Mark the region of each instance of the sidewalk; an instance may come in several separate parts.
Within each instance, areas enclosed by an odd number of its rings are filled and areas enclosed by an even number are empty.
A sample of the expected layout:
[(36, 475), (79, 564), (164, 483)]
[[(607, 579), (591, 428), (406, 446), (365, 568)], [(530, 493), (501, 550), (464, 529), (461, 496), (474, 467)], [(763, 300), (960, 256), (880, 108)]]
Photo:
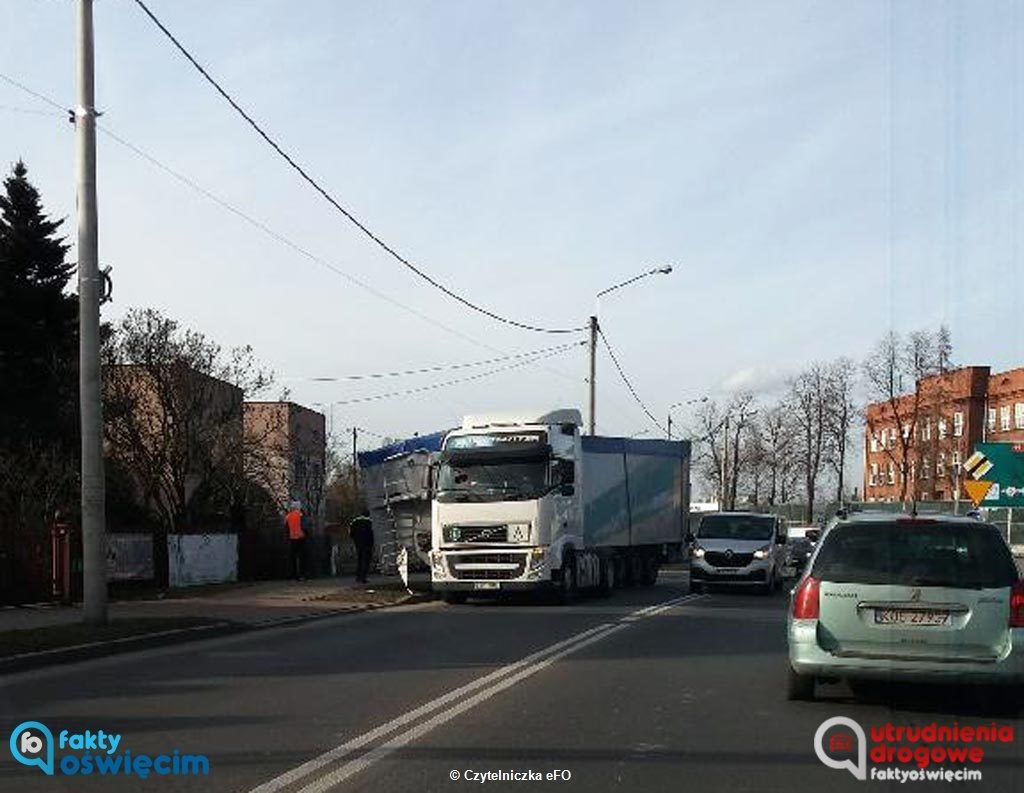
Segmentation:
[(431, 599), (427, 575), (411, 576), (412, 596), (395, 577), (372, 576), (368, 584), (357, 586), (351, 577), (324, 578), (305, 581), (242, 582), (221, 587), (196, 587), (194, 595), (186, 588), (169, 591), (165, 597), (113, 600), (109, 604), (109, 625), (93, 630), (83, 626), (81, 604), (69, 606), (46, 604), (0, 608), (0, 672), (91, 657), (138, 648), (272, 626), (338, 614), (363, 611)]

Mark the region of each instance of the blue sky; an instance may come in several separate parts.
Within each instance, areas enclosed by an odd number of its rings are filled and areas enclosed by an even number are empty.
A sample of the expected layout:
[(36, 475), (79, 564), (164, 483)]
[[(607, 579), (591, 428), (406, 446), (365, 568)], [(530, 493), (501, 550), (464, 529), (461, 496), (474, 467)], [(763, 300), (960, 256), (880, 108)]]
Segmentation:
[[(592, 310), (596, 291), (658, 264), (674, 263), (675, 274), (648, 279), (601, 302), (602, 323), (641, 395), (660, 418), (670, 403), (740, 384), (769, 389), (810, 361), (864, 353), (885, 331), (951, 324), (959, 363), (1024, 366), (1024, 273), (1021, 262), (1024, 7), (1006, 2), (538, 2), (203, 2), (151, 0), (150, 7), (253, 114), (353, 211), (399, 250), (439, 279), (499, 313), (547, 326), (579, 325)], [(366, 241), (277, 158), (196, 74), (129, 0), (96, 3), (97, 97), (106, 126), (315, 254), (459, 334), (455, 335), (379, 299), (258, 232), (103, 136), (99, 152), (101, 260), (115, 268), (116, 291), (110, 319), (132, 306), (155, 306), (228, 346), (247, 343), (283, 377), (346, 375), (473, 360), (543, 347), (560, 339), (503, 328), (431, 290)], [(394, 436), (447, 426), (467, 412), (585, 402), (583, 349), (545, 363), (419, 396), (334, 408), (335, 429), (355, 423)], [(74, 5), (56, 0), (0, 0), (0, 71), (70, 106), (74, 95)], [(0, 81), (0, 164), (24, 158), (52, 213), (73, 220), (74, 138), (66, 120), (13, 110), (47, 107)], [(600, 366), (599, 428), (628, 435), (650, 426), (603, 357)], [(287, 383), (298, 401), (327, 403), (450, 379), (456, 373), (365, 384)]]

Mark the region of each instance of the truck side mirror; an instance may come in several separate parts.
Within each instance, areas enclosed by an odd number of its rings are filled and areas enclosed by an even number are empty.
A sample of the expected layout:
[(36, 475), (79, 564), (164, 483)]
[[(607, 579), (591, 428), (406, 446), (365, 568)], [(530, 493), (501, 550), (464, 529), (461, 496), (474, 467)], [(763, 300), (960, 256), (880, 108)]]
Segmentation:
[(693, 533), (691, 532), (687, 532), (685, 536), (685, 542), (688, 543), (692, 543), (695, 541), (695, 537)]

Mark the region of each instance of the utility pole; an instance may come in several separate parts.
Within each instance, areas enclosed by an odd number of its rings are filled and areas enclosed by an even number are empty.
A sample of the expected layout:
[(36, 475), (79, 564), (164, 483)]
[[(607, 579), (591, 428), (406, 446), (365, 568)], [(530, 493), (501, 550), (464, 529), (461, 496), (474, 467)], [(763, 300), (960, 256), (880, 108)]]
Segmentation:
[(97, 625), (107, 622), (106, 539), (100, 351), (99, 342), (99, 309), (102, 289), (98, 267), (98, 224), (97, 220), (93, 18), (93, 0), (78, 0), (77, 103), (75, 114), (77, 149), (76, 172), (78, 235), (77, 239), (79, 304), (81, 464), (81, 511), (83, 542), (83, 616), (86, 624)]
[(667, 416), (667, 440), (672, 440), (672, 416), (670, 411)]
[(588, 434), (592, 436), (596, 434), (596, 362), (598, 327), (598, 320), (596, 314), (589, 317), (589, 401)]

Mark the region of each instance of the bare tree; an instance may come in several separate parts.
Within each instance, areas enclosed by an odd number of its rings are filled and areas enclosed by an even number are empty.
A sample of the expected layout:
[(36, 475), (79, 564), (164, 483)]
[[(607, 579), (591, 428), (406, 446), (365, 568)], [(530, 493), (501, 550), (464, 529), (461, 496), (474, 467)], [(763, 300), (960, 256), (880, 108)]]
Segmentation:
[(193, 527), (214, 514), (229, 515), (245, 487), (247, 468), (252, 474), (253, 460), (243, 428), (242, 402), (245, 396), (267, 389), (272, 376), (255, 363), (251, 348), (237, 348), (225, 354), (218, 345), (200, 333), (180, 327), (177, 322), (152, 309), (132, 309), (115, 328), (105, 350), (104, 392), (107, 453), (131, 476), (141, 503), (158, 517), (160, 530), (154, 538), (154, 566), (159, 584), (168, 582), (166, 534)]
[[(871, 400), (886, 405), (886, 412), (881, 418), (868, 414), (868, 432), (874, 437), (882, 436), (880, 446), (898, 473), (901, 501), (907, 501), (910, 472), (907, 465), (912, 459), (911, 451), (927, 407), (924, 390), (924, 379), (941, 372), (941, 367), (950, 365), (951, 345), (948, 329), (935, 333), (916, 331), (904, 338), (892, 331), (879, 342), (864, 364), (863, 369)], [(932, 395), (931, 404), (938, 404)], [(882, 434), (888, 433), (888, 441)]]
[(790, 381), (787, 402), (796, 432), (794, 455), (796, 466), (802, 477), (806, 500), (806, 510), (805, 519), (809, 522), (813, 521), (818, 482), (827, 461), (828, 443), (828, 421), (829, 375), (828, 368), (820, 363), (815, 363)]
[(826, 433), (829, 450), (829, 462), (836, 475), (836, 501), (841, 504), (844, 500), (846, 462), (854, 423), (859, 415), (857, 405), (854, 398), (857, 385), (857, 370), (854, 361), (846, 357), (842, 357), (829, 364), (827, 375), (827, 392)]
[(727, 441), (730, 445), (730, 458), (728, 462), (727, 480), (726, 509), (735, 509), (740, 481), (742, 476), (747, 473), (756, 454), (755, 447), (749, 443), (752, 422), (758, 411), (752, 394), (745, 392), (735, 395), (727, 408), (729, 434)]
[(754, 443), (756, 450), (756, 464), (760, 472), (760, 479), (765, 482), (767, 504), (774, 506), (778, 503), (785, 503), (792, 490), (794, 462), (793, 457), (793, 429), (784, 405), (776, 404), (762, 410), (753, 428)]

